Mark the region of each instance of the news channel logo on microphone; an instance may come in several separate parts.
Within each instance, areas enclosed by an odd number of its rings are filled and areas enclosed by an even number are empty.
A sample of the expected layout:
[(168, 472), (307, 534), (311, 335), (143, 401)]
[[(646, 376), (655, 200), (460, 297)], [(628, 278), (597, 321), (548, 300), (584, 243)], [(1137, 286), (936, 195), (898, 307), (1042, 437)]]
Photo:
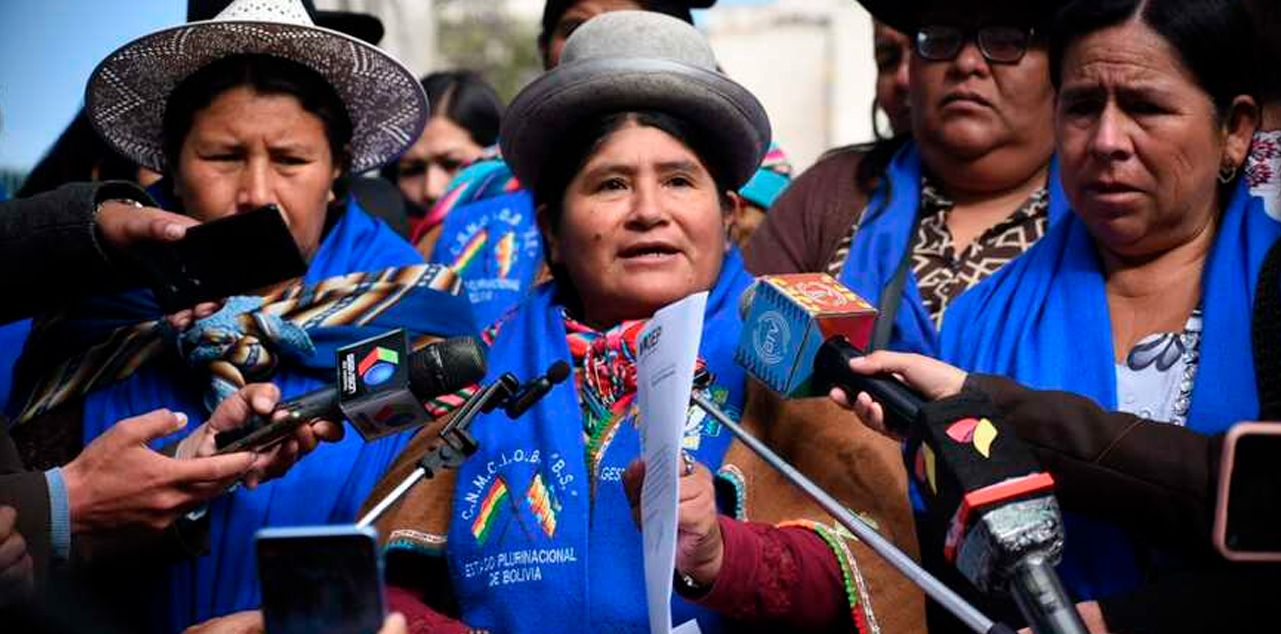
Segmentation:
[(344, 414), (365, 440), (370, 440), (425, 423), (428, 419), (422, 405), (410, 388), (409, 368), (402, 362), (409, 355), (407, 334), (402, 330), (398, 329), (339, 349), (338, 354), (338, 384), (340, 388), (339, 404)]
[(751, 291), (750, 304), (744, 306), (744, 326), (735, 355), (736, 362), (773, 391), (788, 398), (815, 396), (812, 383), (814, 359), (820, 346), (832, 336), (845, 336), (856, 346), (865, 347), (870, 337), (877, 310), (826, 273), (761, 276)]

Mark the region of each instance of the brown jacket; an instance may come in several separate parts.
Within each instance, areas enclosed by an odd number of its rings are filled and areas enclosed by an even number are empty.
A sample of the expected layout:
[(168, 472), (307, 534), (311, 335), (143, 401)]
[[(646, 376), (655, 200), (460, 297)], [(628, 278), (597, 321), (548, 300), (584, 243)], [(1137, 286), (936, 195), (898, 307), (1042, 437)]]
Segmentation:
[(745, 250), (744, 259), (747, 269), (757, 275), (826, 271), (834, 258), (838, 245), (847, 236), (867, 205), (871, 191), (858, 183), (859, 166), (867, 155), (866, 146), (855, 146), (832, 151), (795, 179), (770, 209)]

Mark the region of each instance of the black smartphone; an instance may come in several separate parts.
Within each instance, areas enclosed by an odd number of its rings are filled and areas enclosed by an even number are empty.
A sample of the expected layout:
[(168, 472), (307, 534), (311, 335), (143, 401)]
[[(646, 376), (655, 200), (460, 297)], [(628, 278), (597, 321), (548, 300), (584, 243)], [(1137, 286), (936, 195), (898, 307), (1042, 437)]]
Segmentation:
[(1214, 526), (1214, 543), (1222, 555), (1233, 561), (1281, 561), (1281, 471), (1277, 470), (1275, 461), (1281, 454), (1281, 422), (1244, 422), (1233, 426), (1225, 436)]
[(385, 614), (381, 559), (374, 529), (349, 525), (269, 528), (259, 530), (255, 536), (259, 579), (261, 584), (266, 634), (376, 634), (382, 626)]
[(273, 204), (219, 219), (188, 228), (183, 239), (173, 243), (150, 243), (138, 250), (137, 259), (164, 313), (169, 314), (193, 307), (197, 304), (249, 292), (302, 275), (306, 270), (306, 264), (278, 208)]

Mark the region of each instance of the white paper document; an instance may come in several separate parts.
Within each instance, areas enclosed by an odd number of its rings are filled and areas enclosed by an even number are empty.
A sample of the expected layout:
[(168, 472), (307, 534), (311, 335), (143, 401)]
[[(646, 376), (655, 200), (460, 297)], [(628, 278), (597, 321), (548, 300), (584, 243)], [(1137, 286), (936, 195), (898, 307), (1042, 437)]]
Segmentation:
[[(681, 444), (698, 351), (707, 296), (705, 292), (693, 295), (659, 310), (642, 331), (638, 341), (638, 399), (642, 453), (646, 469), (642, 492), (642, 529), (646, 594), (651, 634), (672, 634), (670, 598), (672, 590), (678, 525), (679, 475), (681, 468)], [(691, 622), (677, 628), (681, 632), (697, 632), (697, 622)]]

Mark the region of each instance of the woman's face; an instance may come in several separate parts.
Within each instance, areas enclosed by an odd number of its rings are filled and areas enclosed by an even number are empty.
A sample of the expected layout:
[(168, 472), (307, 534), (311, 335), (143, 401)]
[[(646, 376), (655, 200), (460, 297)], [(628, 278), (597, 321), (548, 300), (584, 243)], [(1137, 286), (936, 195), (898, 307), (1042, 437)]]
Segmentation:
[(592, 18), (608, 12), (628, 10), (643, 10), (644, 8), (638, 0), (579, 0), (566, 10), (559, 19), (543, 52), (545, 69), (551, 69), (558, 65), (565, 43), (574, 30)]
[(334, 197), (332, 185), (339, 172), (334, 163), (324, 124), (317, 116), (305, 110), (292, 95), (261, 95), (243, 85), (221, 93), (205, 108), (195, 113), (179, 153), (174, 187), (188, 214), (204, 222), (247, 211), (272, 203), (282, 210), (284, 219), (300, 250), (309, 259), (319, 246), (328, 204)]
[(564, 265), (581, 301), (586, 322), (598, 327), (609, 327), (626, 319), (648, 318), (659, 308), (690, 294), (710, 289), (719, 275), (726, 242), (726, 218), (714, 180), (701, 160), (687, 146), (661, 130), (630, 123), (609, 135), (570, 183), (564, 195), (562, 212), (557, 226), (546, 232), (552, 261)]
[(911, 115), (909, 99), (909, 74), (908, 69), (912, 53), (911, 40), (904, 34), (879, 22), (874, 22), (874, 50), (877, 69), (876, 94), (877, 104), (886, 112), (895, 135), (911, 132)]
[[(1210, 225), (1219, 209), (1217, 176), (1222, 165), (1240, 166), (1254, 127), (1250, 115), (1244, 124), (1222, 125), (1210, 96), (1201, 89), (1167, 41), (1137, 19), (1081, 37), (1066, 49), (1057, 112), (1057, 129), (1064, 187), (1075, 209), (1101, 247), (1119, 256), (1148, 256), (1188, 243)], [(1240, 122), (1244, 118), (1232, 115), (1227, 120)]]
[[(912, 131), (916, 138), (964, 160), (974, 160), (1003, 149), (1042, 148), (1047, 158), (1052, 150), (1054, 93), (1049, 77), (1048, 54), (1043, 46), (1031, 46), (1017, 63), (1000, 63), (987, 60), (971, 37), (953, 59), (944, 61), (927, 60), (915, 53), (909, 66)], [(927, 17), (923, 24), (967, 27), (971, 30), (980, 25), (1004, 25), (999, 22), (960, 15), (958, 9)]]
[(443, 193), (450, 182), (464, 166), (479, 158), (484, 149), (474, 141), (465, 129), (443, 116), (435, 116), (430, 119), (419, 140), (399, 158), (397, 184), (405, 197), (423, 209), (430, 209)]

